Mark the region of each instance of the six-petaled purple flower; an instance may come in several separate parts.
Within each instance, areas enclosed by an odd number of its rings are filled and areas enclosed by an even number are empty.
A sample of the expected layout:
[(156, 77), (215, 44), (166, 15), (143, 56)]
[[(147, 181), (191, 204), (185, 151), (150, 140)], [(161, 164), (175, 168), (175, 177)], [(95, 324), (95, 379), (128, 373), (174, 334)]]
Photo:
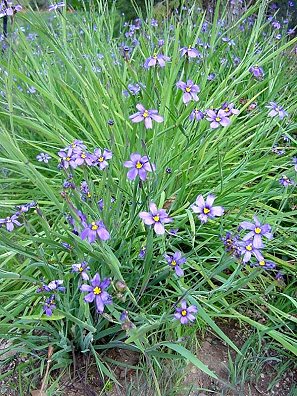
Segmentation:
[(271, 232), (271, 226), (268, 224), (261, 224), (256, 216), (254, 216), (254, 223), (253, 223), (246, 221), (240, 223), (239, 227), (240, 229), (249, 230), (249, 232), (243, 237), (243, 241), (249, 240), (252, 239), (253, 241), (253, 245), (256, 249), (260, 249), (264, 247), (262, 240), (263, 236), (267, 238), (267, 239), (271, 239), (273, 238), (273, 234)]
[(260, 79), (264, 77), (264, 73), (263, 68), (257, 65), (250, 67), (249, 72), (253, 74), (253, 75), (256, 79)]
[(133, 123), (138, 123), (144, 121), (145, 126), (148, 130), (152, 128), (152, 120), (157, 121), (155, 122), (159, 123), (163, 122), (163, 117), (159, 115), (157, 110), (153, 110), (151, 109), (147, 110), (142, 104), (137, 104), (136, 107), (139, 111), (136, 113), (130, 116), (129, 117)]
[(93, 160), (93, 165), (96, 165), (102, 170), (108, 166), (108, 164), (107, 160), (110, 160), (112, 157), (112, 152), (109, 150), (108, 149), (104, 149), (103, 152), (100, 148), (96, 148), (94, 151)]
[(194, 316), (198, 311), (197, 307), (193, 305), (189, 306), (187, 306), (187, 304), (185, 300), (182, 300), (181, 302), (181, 306), (176, 308), (176, 311), (174, 315), (175, 319), (179, 320), (181, 324), (187, 324), (190, 322), (194, 322), (196, 318)]
[(158, 209), (155, 203), (150, 203), (149, 207), (150, 211), (151, 212), (141, 212), (140, 211), (139, 216), (143, 221), (146, 225), (153, 226), (156, 233), (156, 234), (161, 235), (165, 233), (165, 229), (163, 224), (169, 223), (173, 221), (173, 219), (169, 217), (165, 210), (163, 209)]
[(94, 221), (90, 224), (85, 226), (85, 227), (81, 233), (81, 236), (80, 234), (82, 240), (87, 239), (91, 243), (92, 243), (98, 238), (101, 240), (105, 241), (109, 239), (110, 235), (102, 221)]
[(266, 108), (270, 109), (270, 112), (268, 114), (269, 117), (272, 117), (279, 116), (279, 117), (281, 120), (286, 116), (289, 114), (284, 110), (282, 106), (280, 106), (276, 103), (274, 102), (270, 102), (269, 105), (266, 106)]
[(181, 55), (182, 56), (187, 56), (189, 58), (193, 58), (200, 57), (201, 55), (199, 51), (195, 48), (191, 46), (187, 46), (189, 47), (183, 47), (180, 49)]
[(83, 292), (89, 293), (84, 297), (84, 301), (88, 303), (95, 301), (96, 311), (101, 314), (104, 312), (104, 306), (112, 303), (112, 296), (105, 291), (109, 286), (111, 281), (109, 278), (106, 278), (101, 281), (100, 277), (97, 272), (91, 281), (91, 285), (84, 284), (79, 288)]
[(204, 113), (200, 110), (198, 110), (197, 108), (195, 109), (191, 112), (189, 116), (189, 120), (192, 121), (194, 120), (199, 121), (203, 119), (204, 117)]
[(55, 295), (52, 295), (46, 299), (44, 304), (43, 306), (43, 310), (46, 316), (52, 316), (54, 308), (55, 310), (56, 308), (55, 299)]
[(21, 226), (21, 222), (20, 224), (18, 220), (18, 216), (19, 215), (15, 214), (7, 217), (3, 219), (0, 219), (0, 227), (5, 224), (7, 231), (12, 232), (15, 226)]
[(208, 117), (206, 119), (211, 122), (210, 127), (213, 129), (215, 129), (219, 127), (220, 125), (225, 127), (229, 125), (231, 121), (230, 120), (226, 114), (226, 112), (225, 111), (221, 109), (218, 111), (217, 112), (213, 110), (210, 109), (206, 111)]
[(89, 267), (87, 262), (85, 261), (81, 262), (83, 263), (73, 264), (72, 267), (72, 272), (79, 273), (83, 280), (89, 280), (89, 276), (87, 272), (88, 271), (90, 270), (90, 267)]
[(170, 57), (166, 56), (162, 54), (155, 54), (151, 57), (147, 58), (144, 64), (144, 68), (148, 68), (157, 66), (158, 64), (160, 67), (164, 67), (166, 63), (166, 62), (170, 61)]
[(132, 153), (130, 156), (130, 160), (124, 162), (124, 166), (127, 168), (132, 168), (128, 171), (127, 176), (129, 180), (133, 180), (138, 176), (143, 181), (145, 181), (147, 176), (147, 172), (150, 172), (155, 171), (155, 165), (150, 163), (150, 159), (146, 156), (142, 156), (138, 153)]
[(223, 207), (219, 206), (213, 206), (213, 203), (215, 199), (215, 195), (209, 194), (206, 199), (205, 201), (203, 197), (200, 193), (197, 197), (197, 198), (195, 202), (191, 207), (194, 213), (198, 214), (198, 218), (200, 219), (202, 223), (206, 223), (210, 217), (211, 220), (212, 218), (221, 216), (225, 213)]
[(52, 158), (49, 154), (41, 152), (42, 153), (39, 153), (36, 157), (37, 161), (41, 162), (48, 163), (51, 158)]
[(187, 80), (187, 82), (186, 83), (182, 81), (177, 82), (176, 85), (179, 88), (183, 91), (183, 102), (186, 104), (190, 102), (191, 100), (196, 101), (200, 100), (199, 99), (197, 95), (200, 91), (200, 89), (198, 85), (194, 84), (195, 83), (191, 80)]
[(182, 277), (184, 274), (184, 272), (180, 265), (184, 264), (186, 262), (186, 258), (182, 256), (181, 252), (179, 250), (172, 255), (165, 254), (164, 256), (166, 260), (170, 267), (174, 269), (177, 276)]
[(264, 259), (259, 249), (256, 249), (253, 244), (253, 240), (249, 239), (251, 240), (247, 240), (238, 242), (238, 244), (241, 254), (243, 257), (243, 263), (247, 263), (251, 258), (253, 254), (257, 259), (260, 262), (264, 260)]

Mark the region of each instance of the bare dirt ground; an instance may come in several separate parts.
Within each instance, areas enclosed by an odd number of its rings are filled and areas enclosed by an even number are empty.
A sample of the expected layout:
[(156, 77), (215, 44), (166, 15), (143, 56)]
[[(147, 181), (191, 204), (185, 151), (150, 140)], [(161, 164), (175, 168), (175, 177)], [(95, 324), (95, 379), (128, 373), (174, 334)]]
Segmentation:
[[(230, 370), (228, 360), (235, 361), (236, 353), (212, 333), (207, 332), (200, 344), (200, 349), (197, 353), (197, 357), (213, 371), (217, 374), (219, 380), (213, 379), (191, 364), (185, 368), (177, 392), (170, 388), (161, 396), (208, 396), (212, 395), (233, 396), (284, 396), (293, 395), (292, 390), (297, 383), (297, 370), (288, 370), (281, 375), (279, 381), (273, 389), (269, 391), (269, 386), (277, 374), (275, 364), (277, 357), (273, 351), (266, 351), (267, 359), (266, 363), (261, 366), (261, 374), (255, 366), (253, 373), (253, 361), (248, 364), (249, 369), (248, 381), (244, 382), (239, 377), (237, 382), (230, 379)], [(120, 385), (103, 384), (97, 371), (96, 365), (92, 362), (86, 361), (83, 357), (78, 357), (71, 377), (64, 375), (59, 382), (59, 388), (56, 395), (68, 396), (157, 396), (152, 385), (153, 379), (146, 380), (139, 376), (139, 370), (134, 369), (139, 365), (139, 355), (134, 352), (115, 349), (107, 352), (106, 357), (111, 361), (119, 362), (119, 366), (111, 366)], [(250, 334), (249, 330), (240, 328), (235, 322), (220, 323), (220, 327), (229, 338), (241, 349), (245, 341)], [(0, 381), (0, 395), (11, 396), (20, 396), (15, 384), (17, 376), (12, 375)], [(1, 374), (18, 363), (11, 361), (8, 366), (0, 368)], [(29, 394), (22, 393), (26, 396), (47, 396), (46, 392)], [(170, 377), (172, 373), (164, 368), (164, 376)], [(9, 385), (14, 382), (14, 386)]]

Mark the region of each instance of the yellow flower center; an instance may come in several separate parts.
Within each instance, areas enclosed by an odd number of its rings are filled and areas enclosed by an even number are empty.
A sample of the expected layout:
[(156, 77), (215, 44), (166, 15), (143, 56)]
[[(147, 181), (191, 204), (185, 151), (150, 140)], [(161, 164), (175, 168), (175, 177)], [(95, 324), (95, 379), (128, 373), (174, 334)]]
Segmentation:
[(186, 316), (187, 315), (187, 311), (186, 310), (182, 310), (181, 313), (182, 316)]
[(92, 226), (91, 229), (93, 230), (97, 230), (98, 229), (98, 225), (94, 222), (92, 222), (91, 225)]
[(265, 265), (265, 261), (263, 260), (259, 262), (260, 267), (261, 266), (264, 266)]
[(146, 118), (150, 115), (149, 114), (147, 110), (145, 110), (143, 114), (143, 117)]
[(256, 227), (254, 231), (256, 234), (260, 234), (261, 232), (261, 228), (257, 227)]
[(101, 288), (97, 286), (93, 289), (93, 293), (96, 295), (102, 294), (101, 293)]
[(186, 92), (189, 92), (187, 93), (191, 92), (191, 87), (186, 87), (185, 91), (186, 89)]
[(155, 59), (157, 59), (157, 54), (154, 54), (153, 57)]
[(172, 260), (171, 264), (172, 266), (176, 266), (177, 264), (175, 260)]
[(98, 160), (99, 162), (103, 162), (104, 160), (104, 158), (102, 156), (98, 158)]
[(70, 157), (66, 157), (66, 161), (70, 161), (72, 159)]
[(143, 167), (143, 163), (142, 165), (139, 161), (136, 163), (136, 168), (139, 169), (141, 169)]
[(89, 198), (91, 197), (91, 193), (89, 191), (87, 194), (88, 199)]
[(204, 208), (203, 211), (204, 214), (208, 214), (210, 211), (210, 209), (206, 208)]
[(156, 223), (157, 222), (160, 220), (159, 215), (157, 215), (153, 217), (153, 219)]
[(215, 120), (216, 121), (218, 122), (222, 120), (221, 119), (220, 117), (216, 117)]
[(82, 153), (81, 156), (81, 158), (85, 159), (86, 158), (86, 154)]
[(227, 106), (225, 109), (225, 112), (229, 112), (230, 110)]
[(79, 267), (79, 272), (83, 272), (83, 267)]
[(74, 143), (70, 145), (72, 146), (70, 147), (75, 148), (76, 146), (76, 144)]
[(252, 244), (250, 244), (246, 246), (246, 250), (251, 251), (252, 251)]

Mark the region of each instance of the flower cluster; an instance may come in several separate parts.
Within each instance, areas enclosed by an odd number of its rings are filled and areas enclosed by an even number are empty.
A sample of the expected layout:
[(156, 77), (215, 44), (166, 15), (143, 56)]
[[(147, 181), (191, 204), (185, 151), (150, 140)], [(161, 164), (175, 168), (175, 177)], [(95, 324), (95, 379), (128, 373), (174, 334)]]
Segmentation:
[(58, 154), (60, 158), (60, 162), (59, 167), (62, 169), (67, 169), (70, 167), (74, 169), (78, 167), (83, 165), (88, 166), (97, 167), (101, 170), (105, 169), (108, 165), (107, 161), (112, 158), (112, 153), (110, 150), (97, 148), (94, 151), (94, 153), (90, 153), (86, 151), (86, 147), (83, 142), (79, 140), (75, 140), (72, 144), (59, 151)]
[[(262, 224), (256, 216), (254, 216), (254, 222), (243, 221), (239, 224), (238, 231), (245, 230), (249, 232), (241, 239), (238, 235), (234, 236), (229, 232), (227, 232), (226, 237), (222, 239), (227, 252), (237, 258), (241, 258), (243, 264), (249, 263), (251, 267), (257, 266), (266, 269), (274, 269), (277, 265), (270, 260), (265, 260), (261, 250), (266, 247), (263, 242), (263, 238), (270, 240), (274, 237), (271, 231), (271, 226), (268, 224)], [(254, 258), (258, 261), (254, 262), (253, 258)]]

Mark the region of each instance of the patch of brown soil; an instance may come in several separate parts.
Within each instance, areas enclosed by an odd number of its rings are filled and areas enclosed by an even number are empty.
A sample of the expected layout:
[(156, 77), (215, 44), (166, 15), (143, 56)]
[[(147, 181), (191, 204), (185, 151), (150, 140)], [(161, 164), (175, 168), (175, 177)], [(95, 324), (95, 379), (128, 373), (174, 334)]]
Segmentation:
[[(236, 352), (220, 339), (211, 333), (207, 333), (197, 354), (197, 358), (203, 362), (211, 370), (218, 376), (219, 381), (210, 377), (192, 364), (188, 365), (186, 371), (187, 373), (183, 382), (184, 391), (179, 396), (184, 396), (186, 388), (188, 391), (187, 396), (225, 395), (232, 396), (288, 396), (292, 388), (297, 382), (297, 371), (289, 371), (282, 376), (280, 381), (273, 390), (268, 390), (269, 386), (277, 374), (273, 365), (268, 363), (264, 365), (260, 378), (256, 383), (245, 383), (243, 387), (231, 385), (230, 380), (228, 366), (229, 352), (233, 362), (236, 356)], [(240, 350), (250, 333), (249, 329), (240, 328), (237, 322), (220, 323), (220, 327), (224, 332)], [(257, 373), (250, 374), (256, 378)]]

